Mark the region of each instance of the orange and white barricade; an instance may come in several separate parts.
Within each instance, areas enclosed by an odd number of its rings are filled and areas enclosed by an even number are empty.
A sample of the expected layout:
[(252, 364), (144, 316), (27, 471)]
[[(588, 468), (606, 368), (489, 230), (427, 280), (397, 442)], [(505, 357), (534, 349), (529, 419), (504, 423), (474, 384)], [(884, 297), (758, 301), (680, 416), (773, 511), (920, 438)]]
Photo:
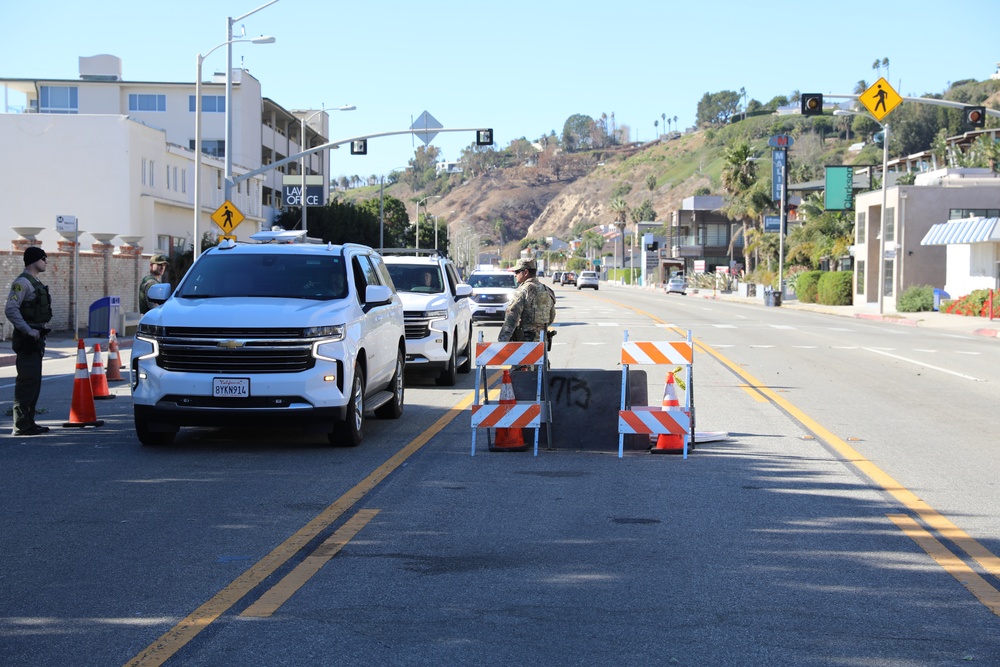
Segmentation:
[[(538, 455), (539, 432), (542, 424), (546, 424), (546, 435), (551, 448), (551, 418), (548, 399), (548, 365), (545, 332), (542, 330), (540, 342), (508, 342), (484, 343), (482, 331), (476, 346), (476, 385), (474, 401), (471, 407), (472, 444), (471, 455), (475, 455), (478, 428), (508, 429), (535, 428), (534, 456)], [(534, 401), (502, 400), (498, 403), (491, 403), (489, 399), (487, 369), (491, 366), (534, 366), (537, 370), (536, 396)], [(488, 440), (491, 435), (487, 429)]]
[[(691, 332), (687, 331), (687, 340), (682, 342), (629, 341), (626, 330), (621, 350), (622, 380), (621, 405), (618, 422), (619, 442), (619, 458), (623, 458), (624, 434), (639, 434), (654, 435), (669, 434), (683, 437), (683, 458), (687, 458), (689, 449), (694, 443), (695, 424), (693, 401), (693, 346)], [(686, 376), (684, 406), (670, 406), (666, 404), (653, 406), (631, 406), (629, 386), (629, 368), (633, 365), (661, 365), (680, 366)]]

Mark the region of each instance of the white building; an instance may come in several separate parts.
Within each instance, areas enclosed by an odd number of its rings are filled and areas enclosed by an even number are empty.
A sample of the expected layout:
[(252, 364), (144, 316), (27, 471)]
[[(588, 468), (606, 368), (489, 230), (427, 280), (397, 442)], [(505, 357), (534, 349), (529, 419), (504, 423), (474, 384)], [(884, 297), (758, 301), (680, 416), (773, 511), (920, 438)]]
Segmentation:
[[(189, 248), (194, 234), (195, 82), (124, 82), (120, 58), (108, 55), (79, 58), (80, 80), (0, 79), (5, 105), (0, 118), (0, 144), (4, 147), (0, 178), (8, 192), (22, 194), (7, 198), (0, 210), (0, 244), (9, 246), (18, 235), (12, 228), (42, 228), (36, 236), (46, 248), (54, 248), (61, 237), (55, 230), (56, 215), (77, 215), (80, 230), (132, 240), (152, 252), (177, 253)], [(261, 95), (261, 83), (243, 69), (232, 70), (231, 114), (233, 175), (237, 177), (302, 151), (301, 119), (312, 115), (306, 130), (306, 146), (313, 147), (327, 142), (328, 113), (308, 110), (290, 112)], [(222, 232), (209, 217), (224, 203), (225, 111), (225, 74), (215, 74), (211, 81), (203, 82), (201, 204), (199, 235)], [(233, 203), (247, 219), (233, 232), (240, 239), (269, 226), (281, 205), (282, 177), (301, 173), (298, 161), (239, 183), (232, 193)], [(328, 155), (319, 153), (306, 157), (306, 173), (328, 179)], [(25, 103), (12, 114), (12, 96)]]

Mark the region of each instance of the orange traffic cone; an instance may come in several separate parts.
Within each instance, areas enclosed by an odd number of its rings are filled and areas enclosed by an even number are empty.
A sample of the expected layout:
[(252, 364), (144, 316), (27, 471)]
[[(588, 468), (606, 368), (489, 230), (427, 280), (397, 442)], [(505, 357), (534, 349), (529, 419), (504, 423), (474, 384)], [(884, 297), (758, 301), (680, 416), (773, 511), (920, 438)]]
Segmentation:
[[(659, 434), (655, 445), (650, 451), (657, 454), (678, 454), (683, 453), (684, 439), (684, 435), (674, 434)], [(675, 385), (674, 372), (669, 372), (666, 380), (662, 404), (662, 409), (666, 411), (680, 406), (675, 390)]]
[[(527, 446), (521, 428), (509, 428), (497, 427), (495, 434), (495, 443), (489, 447), (490, 451), (527, 451)], [(504, 370), (499, 399), (500, 405), (516, 405), (516, 399), (514, 394), (510, 370)]]
[(106, 373), (106, 380), (109, 382), (121, 381), (124, 379), (121, 374), (121, 358), (118, 346), (116, 333), (115, 329), (111, 329), (109, 338), (108, 349), (108, 363)]
[(96, 343), (94, 347), (94, 355), (90, 375), (90, 381), (92, 389), (93, 398), (97, 400), (112, 399), (116, 396), (109, 393), (109, 388), (103, 366), (100, 344)]
[(86, 352), (83, 339), (78, 340), (78, 355), (69, 421), (64, 423), (62, 427), (75, 427), (100, 426), (104, 424), (104, 420), (97, 420), (92, 387), (88, 371)]

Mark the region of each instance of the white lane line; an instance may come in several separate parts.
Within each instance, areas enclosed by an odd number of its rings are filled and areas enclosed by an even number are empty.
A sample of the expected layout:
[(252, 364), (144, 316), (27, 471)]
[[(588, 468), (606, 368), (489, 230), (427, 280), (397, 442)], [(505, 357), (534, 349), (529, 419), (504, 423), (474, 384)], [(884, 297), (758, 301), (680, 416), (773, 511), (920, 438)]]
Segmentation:
[(970, 351), (955, 351), (956, 354), (961, 354), (968, 355), (977, 356), (981, 354), (980, 352)]
[(898, 360), (956, 376), (961, 378), (979, 382), (985, 381), (982, 379), (960, 373), (954, 371), (929, 364), (919, 361), (888, 353), (876, 348), (861, 348), (861, 349), (886, 356)]
[(618, 323), (614, 322), (599, 322), (598, 321), (597, 326), (602, 327), (618, 327), (619, 325)]
[(816, 349), (817, 346), (816, 346), (815, 346), (795, 345), (797, 346), (792, 346), (793, 348), (802, 349)]
[(748, 346), (752, 349), (768, 349), (776, 347), (773, 345), (750, 345)]
[(769, 327), (776, 329), (788, 330), (792, 330), (796, 329), (796, 327), (788, 325), (769, 325)]
[(831, 349), (846, 350), (851, 350), (858, 349), (858, 346), (831, 346)]
[(737, 327), (735, 325), (727, 324), (713, 324), (715, 325), (711, 325), (715, 328), (719, 328), (732, 329)]

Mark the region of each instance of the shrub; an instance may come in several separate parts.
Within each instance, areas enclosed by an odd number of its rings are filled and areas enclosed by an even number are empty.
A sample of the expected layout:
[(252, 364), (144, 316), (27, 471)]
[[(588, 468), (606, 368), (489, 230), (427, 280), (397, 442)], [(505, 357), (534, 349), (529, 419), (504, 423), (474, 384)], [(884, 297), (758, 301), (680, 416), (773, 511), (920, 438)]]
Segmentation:
[[(954, 300), (944, 308), (944, 312), (961, 315), (989, 317), (989, 302), (988, 297), (991, 291), (987, 289), (974, 290), (971, 294)], [(1000, 290), (993, 292), (993, 317), (1000, 317)]]
[(833, 271), (823, 273), (820, 277), (817, 284), (817, 302), (826, 305), (852, 305), (853, 271)]
[(928, 284), (923, 286), (913, 286), (904, 291), (900, 296), (897, 303), (896, 310), (900, 312), (913, 312), (932, 311), (934, 304), (934, 288)]
[(795, 284), (795, 291), (797, 299), (803, 303), (817, 303), (817, 286), (820, 279), (824, 272), (820, 271), (808, 271), (799, 274), (796, 279)]

